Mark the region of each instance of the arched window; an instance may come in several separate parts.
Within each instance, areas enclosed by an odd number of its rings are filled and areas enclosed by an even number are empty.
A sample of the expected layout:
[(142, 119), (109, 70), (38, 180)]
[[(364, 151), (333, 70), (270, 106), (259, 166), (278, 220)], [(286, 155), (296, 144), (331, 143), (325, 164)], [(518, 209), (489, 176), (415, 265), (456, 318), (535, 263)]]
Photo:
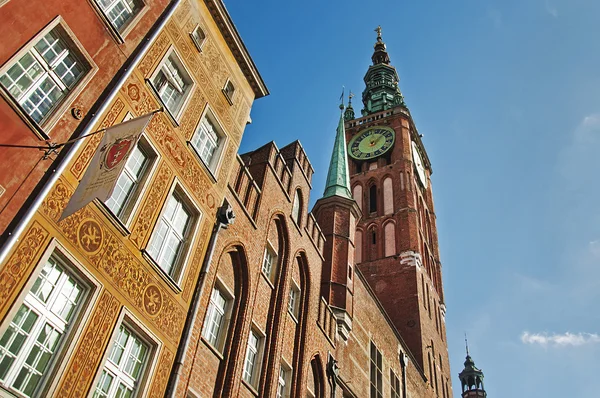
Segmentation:
[(362, 212), (362, 204), (363, 200), (362, 195), (362, 186), (360, 185), (356, 185), (353, 189), (353, 197), (361, 210)]
[(372, 213), (377, 212), (377, 186), (374, 184), (370, 186), (369, 191), (369, 212)]
[(392, 222), (388, 222), (384, 228), (384, 233), (385, 255), (386, 257), (396, 255), (395, 234), (395, 224)]
[(302, 197), (300, 189), (297, 189), (295, 193), (293, 204), (292, 213), (292, 218), (296, 223), (296, 224), (300, 226), (301, 222)]
[(392, 180), (390, 177), (386, 177), (383, 182), (383, 189), (384, 211), (385, 215), (393, 214), (394, 210), (393, 199), (393, 191)]

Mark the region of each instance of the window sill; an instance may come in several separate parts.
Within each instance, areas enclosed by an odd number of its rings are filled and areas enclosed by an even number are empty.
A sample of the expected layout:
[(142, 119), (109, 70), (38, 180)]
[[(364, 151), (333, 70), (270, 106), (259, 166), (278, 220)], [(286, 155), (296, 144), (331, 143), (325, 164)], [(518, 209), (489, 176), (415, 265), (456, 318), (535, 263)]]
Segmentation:
[(105, 203), (96, 198), (94, 201), (98, 208), (113, 225), (117, 229), (120, 231), (123, 236), (128, 236), (132, 233), (128, 229), (126, 225), (111, 211)]
[(175, 293), (180, 294), (182, 290), (174, 279), (163, 270), (160, 266), (145, 249), (141, 249), (142, 256), (154, 269), (161, 278)]
[(299, 321), (298, 320), (296, 316), (292, 311), (288, 309), (288, 313), (292, 319), (297, 325)]
[(300, 226), (297, 222), (292, 216), (291, 213), (289, 216), (292, 221), (292, 223), (295, 227), (301, 236), (303, 236), (303, 234)]
[(216, 184), (217, 183), (217, 179), (215, 175), (212, 170), (208, 166), (200, 156), (200, 155), (197, 150), (191, 142), (192, 141), (186, 141), (187, 144), (190, 149), (208, 175), (212, 182)]
[(249, 383), (246, 380), (242, 379), (242, 383), (254, 396), (258, 397), (259, 395), (258, 391)]
[(159, 103), (164, 110), (163, 114), (166, 114), (168, 118), (174, 127), (179, 127), (179, 123), (176, 118), (168, 108), (161, 98), (160, 95), (150, 80), (146, 78), (145, 81), (150, 90), (155, 98)]
[(216, 355), (221, 361), (225, 358), (224, 357), (220, 351), (215, 347), (203, 336), (201, 336), (201, 338), (202, 342)]

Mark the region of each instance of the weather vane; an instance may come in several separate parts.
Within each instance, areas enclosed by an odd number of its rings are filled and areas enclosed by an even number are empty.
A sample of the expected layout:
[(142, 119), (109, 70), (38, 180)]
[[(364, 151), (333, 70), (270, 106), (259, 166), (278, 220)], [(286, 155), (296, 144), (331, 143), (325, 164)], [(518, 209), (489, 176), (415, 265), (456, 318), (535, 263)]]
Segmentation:
[(375, 33), (376, 31), (378, 35), (378, 38), (381, 38), (381, 34), (382, 30), (380, 25), (375, 29)]

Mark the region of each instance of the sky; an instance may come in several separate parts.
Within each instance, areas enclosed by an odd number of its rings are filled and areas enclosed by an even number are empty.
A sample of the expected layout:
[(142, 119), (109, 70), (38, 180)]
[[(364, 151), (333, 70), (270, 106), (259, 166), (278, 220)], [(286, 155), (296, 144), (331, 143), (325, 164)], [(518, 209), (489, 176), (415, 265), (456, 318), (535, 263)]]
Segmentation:
[(360, 111), (360, 95), (376, 37), (375, 29), (379, 24), (391, 59), (400, 76), (400, 86), (433, 165), (432, 175), (447, 311), (446, 322), (455, 397), (461, 396), (457, 374), (464, 367), (464, 332), (468, 334), (470, 354), (485, 374), (485, 387), (490, 397), (524, 396), (554, 398), (600, 396), (600, 218), (600, 25), (600, 2), (596, 0), (520, 0), (394, 1), (322, 0), (256, 1), (226, 0), (226, 5), (272, 95), (255, 102), (240, 151), (249, 151), (273, 139), (281, 147), (299, 138), (315, 169), (311, 204), (322, 194), (339, 114), (338, 105), (342, 85), (356, 93), (354, 110)]

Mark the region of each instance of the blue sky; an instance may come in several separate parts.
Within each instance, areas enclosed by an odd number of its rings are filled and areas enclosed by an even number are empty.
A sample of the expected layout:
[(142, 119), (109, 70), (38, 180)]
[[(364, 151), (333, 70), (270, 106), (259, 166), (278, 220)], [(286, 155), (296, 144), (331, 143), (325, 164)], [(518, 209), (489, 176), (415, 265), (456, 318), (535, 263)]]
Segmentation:
[(312, 201), (321, 196), (338, 117), (337, 105), (342, 85), (358, 94), (365, 88), (362, 79), (370, 63), (377, 25), (381, 25), (391, 59), (399, 72), (401, 88), (433, 164), (433, 183), (448, 311), (447, 323), (455, 396), (459, 396), (458, 374), (464, 360), (463, 332), (468, 332), (471, 352), (477, 365), (485, 371), (488, 396), (585, 397), (600, 396), (600, 310), (600, 189), (597, 178), (600, 163), (600, 3), (596, 0), (540, 0), (378, 1), (235, 1), (225, 2), (272, 95), (256, 102), (252, 111), (253, 124), (247, 127), (241, 151), (247, 151), (274, 139), (280, 147), (300, 138), (315, 168)]

